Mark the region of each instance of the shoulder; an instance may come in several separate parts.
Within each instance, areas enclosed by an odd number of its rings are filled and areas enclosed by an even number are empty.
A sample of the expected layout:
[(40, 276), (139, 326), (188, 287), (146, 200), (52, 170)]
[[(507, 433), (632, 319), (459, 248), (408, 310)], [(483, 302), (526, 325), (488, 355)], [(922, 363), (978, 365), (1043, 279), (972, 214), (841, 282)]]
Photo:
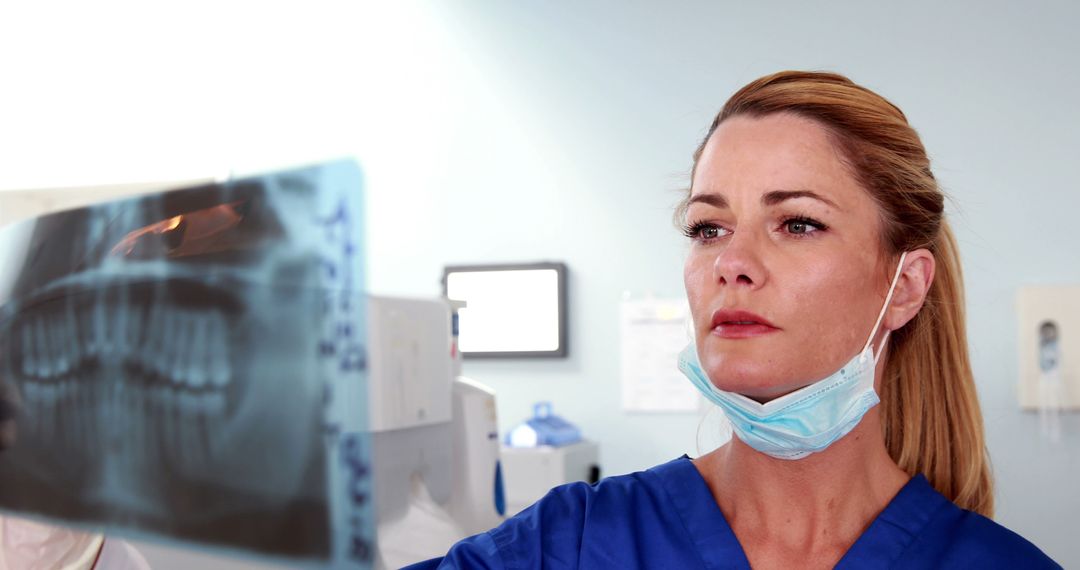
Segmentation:
[(570, 483), (553, 488), (545, 496), (492, 531), (491, 536), (500, 547), (527, 543), (529, 536), (539, 537), (540, 546), (546, 543), (580, 547), (583, 541), (598, 537), (618, 534), (624, 530), (629, 519), (651, 519), (662, 516), (662, 511), (667, 502), (661, 476), (689, 459), (680, 458), (647, 470), (606, 478), (592, 485), (581, 482)]
[(540, 500), (488, 532), (468, 538), (454, 546), (444, 559), (429, 562), (424, 568), (532, 568), (646, 567), (652, 563), (670, 559), (672, 546), (685, 540), (676, 516), (669, 508), (665, 481), (692, 464), (684, 457), (644, 471), (606, 478), (595, 484), (571, 483), (553, 488)]
[(935, 535), (948, 538), (943, 543), (942, 561), (948, 565), (988, 568), (1060, 568), (1060, 566), (1033, 544), (1015, 532), (996, 522), (977, 513), (950, 504), (951, 508), (944, 509), (934, 521)]
[(978, 558), (1004, 567), (1047, 568), (1061, 568), (1036, 546), (1015, 532), (996, 522), (979, 514), (961, 509), (963, 513), (960, 524), (961, 529), (957, 536), (956, 548), (970, 551), (973, 555), (977, 553)]
[(629, 502), (649, 502), (654, 498), (662, 497), (665, 492), (663, 477), (689, 464), (689, 459), (679, 458), (646, 470), (622, 475), (607, 477), (594, 484), (575, 482), (555, 487), (536, 503), (523, 511), (520, 515), (538, 514), (592, 516), (598, 515), (597, 509), (611, 509), (626, 510)]

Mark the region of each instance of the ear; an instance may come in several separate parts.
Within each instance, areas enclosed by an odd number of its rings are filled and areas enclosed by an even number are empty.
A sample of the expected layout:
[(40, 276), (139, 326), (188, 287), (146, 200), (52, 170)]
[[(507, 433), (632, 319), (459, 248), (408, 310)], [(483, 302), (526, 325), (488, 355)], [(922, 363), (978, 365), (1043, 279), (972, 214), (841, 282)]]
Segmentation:
[(923, 306), (933, 280), (935, 272), (935, 259), (932, 253), (926, 249), (919, 249), (908, 252), (906, 257), (888, 310), (883, 321), (883, 327), (889, 330), (899, 329), (912, 320)]

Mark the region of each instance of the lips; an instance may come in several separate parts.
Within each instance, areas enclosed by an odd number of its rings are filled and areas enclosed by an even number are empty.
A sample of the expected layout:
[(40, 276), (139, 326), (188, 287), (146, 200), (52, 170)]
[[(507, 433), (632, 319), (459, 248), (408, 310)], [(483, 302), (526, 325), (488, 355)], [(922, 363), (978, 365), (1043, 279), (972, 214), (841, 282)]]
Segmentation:
[(722, 309), (714, 312), (711, 324), (711, 333), (722, 338), (734, 339), (755, 337), (781, 330), (763, 317), (747, 311)]
[(711, 322), (712, 328), (722, 325), (762, 325), (771, 328), (778, 328), (765, 318), (748, 311), (738, 310), (722, 310), (715, 311)]

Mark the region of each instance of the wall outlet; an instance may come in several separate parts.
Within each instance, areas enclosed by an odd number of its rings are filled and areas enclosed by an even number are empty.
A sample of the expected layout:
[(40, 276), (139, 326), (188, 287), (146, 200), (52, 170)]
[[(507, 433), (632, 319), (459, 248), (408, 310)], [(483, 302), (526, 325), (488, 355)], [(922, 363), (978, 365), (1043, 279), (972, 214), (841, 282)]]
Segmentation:
[(1019, 367), (1020, 374), (1019, 397), (1021, 409), (1037, 411), (1045, 400), (1047, 407), (1065, 410), (1080, 410), (1080, 286), (1029, 286), (1020, 288), (1017, 295)]

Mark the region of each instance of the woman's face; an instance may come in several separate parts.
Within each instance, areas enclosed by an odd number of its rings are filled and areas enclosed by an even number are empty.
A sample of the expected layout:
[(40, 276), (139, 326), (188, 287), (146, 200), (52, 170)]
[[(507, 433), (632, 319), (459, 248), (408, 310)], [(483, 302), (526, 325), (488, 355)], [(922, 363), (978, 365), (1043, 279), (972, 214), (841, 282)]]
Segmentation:
[(701, 365), (717, 387), (765, 402), (831, 375), (861, 350), (883, 304), (893, 269), (886, 266), (879, 237), (881, 226), (879, 208), (842, 163), (840, 151), (830, 142), (826, 130), (814, 121), (789, 114), (776, 114), (760, 118), (737, 116), (724, 121), (711, 136), (696, 167), (686, 221), (692, 237), (684, 273)]

